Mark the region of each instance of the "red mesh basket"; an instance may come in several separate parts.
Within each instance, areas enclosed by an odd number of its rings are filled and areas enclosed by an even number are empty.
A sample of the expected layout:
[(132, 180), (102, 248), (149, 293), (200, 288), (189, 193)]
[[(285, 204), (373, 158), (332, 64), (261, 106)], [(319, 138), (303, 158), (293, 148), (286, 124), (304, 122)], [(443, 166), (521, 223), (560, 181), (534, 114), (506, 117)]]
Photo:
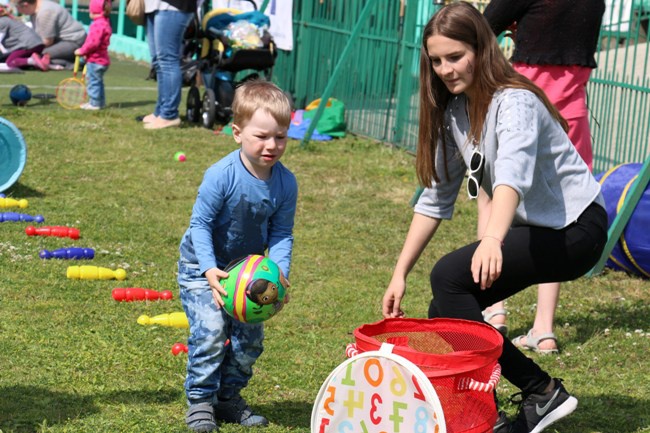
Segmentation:
[(500, 374), (500, 368), (497, 361), (502, 351), (503, 339), (497, 330), (487, 324), (459, 319), (387, 319), (371, 324), (362, 325), (354, 331), (356, 343), (355, 351), (362, 352), (378, 350), (383, 343), (394, 344), (392, 352), (409, 360), (419, 367), (430, 380), (440, 400), (444, 413), (448, 433), (491, 433), (497, 416), (493, 392)]

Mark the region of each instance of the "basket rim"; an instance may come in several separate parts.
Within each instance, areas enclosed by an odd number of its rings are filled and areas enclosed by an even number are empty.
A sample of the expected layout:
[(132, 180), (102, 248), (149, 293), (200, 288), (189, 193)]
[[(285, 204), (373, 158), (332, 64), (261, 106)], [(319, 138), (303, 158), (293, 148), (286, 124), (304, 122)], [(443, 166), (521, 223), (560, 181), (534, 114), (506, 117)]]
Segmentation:
[[(363, 333), (369, 331), (384, 330), (388, 327), (392, 328), (389, 332), (399, 332), (403, 329), (410, 328), (406, 331), (412, 331), (414, 323), (423, 326), (423, 331), (432, 330), (438, 331), (452, 330), (457, 331), (459, 324), (466, 328), (480, 329), (483, 334), (482, 337), (495, 345), (495, 348), (456, 351), (445, 354), (436, 354), (421, 352), (406, 346), (394, 346), (393, 352), (408, 359), (420, 367), (434, 370), (424, 371), (427, 377), (443, 377), (459, 374), (463, 374), (493, 365), (497, 362), (502, 353), (503, 337), (496, 329), (489, 325), (479, 322), (462, 319), (446, 318), (423, 319), (419, 318), (388, 318), (369, 324), (365, 324), (355, 329), (353, 333), (356, 340), (358, 351), (364, 352), (378, 349), (383, 344), (372, 336)], [(374, 335), (380, 335), (377, 331)]]

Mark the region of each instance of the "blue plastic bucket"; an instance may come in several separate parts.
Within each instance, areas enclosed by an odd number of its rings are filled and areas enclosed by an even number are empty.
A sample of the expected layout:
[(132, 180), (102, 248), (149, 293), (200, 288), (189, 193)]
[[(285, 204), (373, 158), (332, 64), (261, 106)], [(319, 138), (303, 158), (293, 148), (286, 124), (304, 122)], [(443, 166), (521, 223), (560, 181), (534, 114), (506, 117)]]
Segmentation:
[[(615, 245), (605, 265), (610, 268), (623, 271), (650, 279), (650, 229), (650, 185), (648, 185), (643, 193), (632, 214), (619, 240)], [(642, 165), (641, 163), (629, 163), (615, 166), (606, 172), (596, 175), (596, 179), (601, 183), (603, 195), (605, 199), (608, 217), (608, 222), (610, 226), (621, 209), (625, 199), (632, 185), (637, 178)]]
[(16, 182), (22, 173), (26, 163), (27, 155), (27, 147), (21, 132), (10, 122), (0, 116), (0, 192), (7, 190)]

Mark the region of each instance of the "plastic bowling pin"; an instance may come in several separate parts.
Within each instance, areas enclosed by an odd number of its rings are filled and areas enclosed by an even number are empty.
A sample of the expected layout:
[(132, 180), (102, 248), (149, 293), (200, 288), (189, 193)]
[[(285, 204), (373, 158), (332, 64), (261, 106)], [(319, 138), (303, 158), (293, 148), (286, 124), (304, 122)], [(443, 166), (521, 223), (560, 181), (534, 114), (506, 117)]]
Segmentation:
[(26, 214), (11, 212), (0, 213), (0, 222), (30, 222), (41, 223), (44, 221), (44, 217), (42, 215), (38, 215), (34, 216)]
[(113, 279), (122, 280), (126, 279), (126, 271), (122, 269), (113, 270), (108, 268), (95, 266), (71, 266), (67, 268), (67, 278), (71, 279), (94, 280), (109, 280)]
[(146, 315), (142, 315), (137, 319), (137, 323), (141, 325), (157, 325), (170, 327), (183, 328), (189, 328), (189, 324), (186, 316), (184, 312), (174, 312), (170, 313), (162, 314), (151, 317)]
[(182, 352), (187, 353), (188, 353), (188, 347), (184, 344), (180, 343), (176, 343), (172, 346), (171, 351), (174, 356), (176, 356)]
[(25, 233), (29, 236), (43, 236), (64, 237), (68, 237), (72, 239), (79, 239), (79, 229), (69, 227), (65, 226), (41, 226), (43, 227), (26, 226)]
[(70, 247), (72, 248), (63, 248), (51, 251), (47, 250), (40, 250), (39, 257), (43, 259), (72, 259), (76, 260), (87, 259), (93, 259), (95, 253), (93, 249), (89, 248)]
[(20, 200), (9, 198), (0, 198), (0, 208), (8, 208), (12, 207), (27, 208), (28, 206), (28, 201), (25, 199), (18, 199)]
[(115, 288), (112, 292), (113, 299), (119, 302), (146, 301), (167, 300), (171, 300), (173, 296), (172, 292), (168, 290), (161, 291), (157, 291), (149, 289), (139, 288)]

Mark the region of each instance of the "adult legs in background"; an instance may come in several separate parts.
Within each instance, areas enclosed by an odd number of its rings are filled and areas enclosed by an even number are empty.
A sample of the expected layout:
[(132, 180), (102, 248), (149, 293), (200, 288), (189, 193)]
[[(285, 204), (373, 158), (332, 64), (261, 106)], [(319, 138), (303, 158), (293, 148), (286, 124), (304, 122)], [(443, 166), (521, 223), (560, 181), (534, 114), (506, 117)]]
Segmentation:
[(108, 68), (109, 67), (93, 63), (88, 63), (87, 66), (86, 80), (89, 103), (94, 107), (104, 108), (106, 104), (103, 77)]
[(569, 126), (568, 134), (577, 151), (588, 166), (591, 171), (593, 168), (593, 153), (591, 135), (588, 116), (584, 116), (580, 117), (567, 119)]
[[(43, 70), (48, 70), (47, 65), (40, 61), (40, 53), (43, 51), (44, 45), (40, 45), (31, 49), (17, 50), (10, 53), (7, 57), (5, 61), (8, 67), (15, 68), (23, 68), (30, 66)], [(34, 58), (38, 59), (38, 62), (34, 61)]]
[(53, 65), (54, 64), (61, 65), (67, 68), (71, 69), (74, 63), (75, 59), (74, 51), (82, 46), (83, 40), (78, 42), (60, 41), (43, 49), (43, 55), (48, 54)]
[[(149, 42), (150, 52), (155, 61), (158, 90), (157, 104), (154, 111), (155, 121), (174, 121), (176, 125), (180, 123), (178, 108), (181, 100), (182, 81), (181, 66), (180, 62), (181, 58), (182, 40), (185, 30), (193, 14), (176, 11), (162, 11), (154, 12), (147, 15), (147, 37)], [(161, 126), (166, 122), (159, 122)], [(154, 125), (151, 123), (145, 126)]]

